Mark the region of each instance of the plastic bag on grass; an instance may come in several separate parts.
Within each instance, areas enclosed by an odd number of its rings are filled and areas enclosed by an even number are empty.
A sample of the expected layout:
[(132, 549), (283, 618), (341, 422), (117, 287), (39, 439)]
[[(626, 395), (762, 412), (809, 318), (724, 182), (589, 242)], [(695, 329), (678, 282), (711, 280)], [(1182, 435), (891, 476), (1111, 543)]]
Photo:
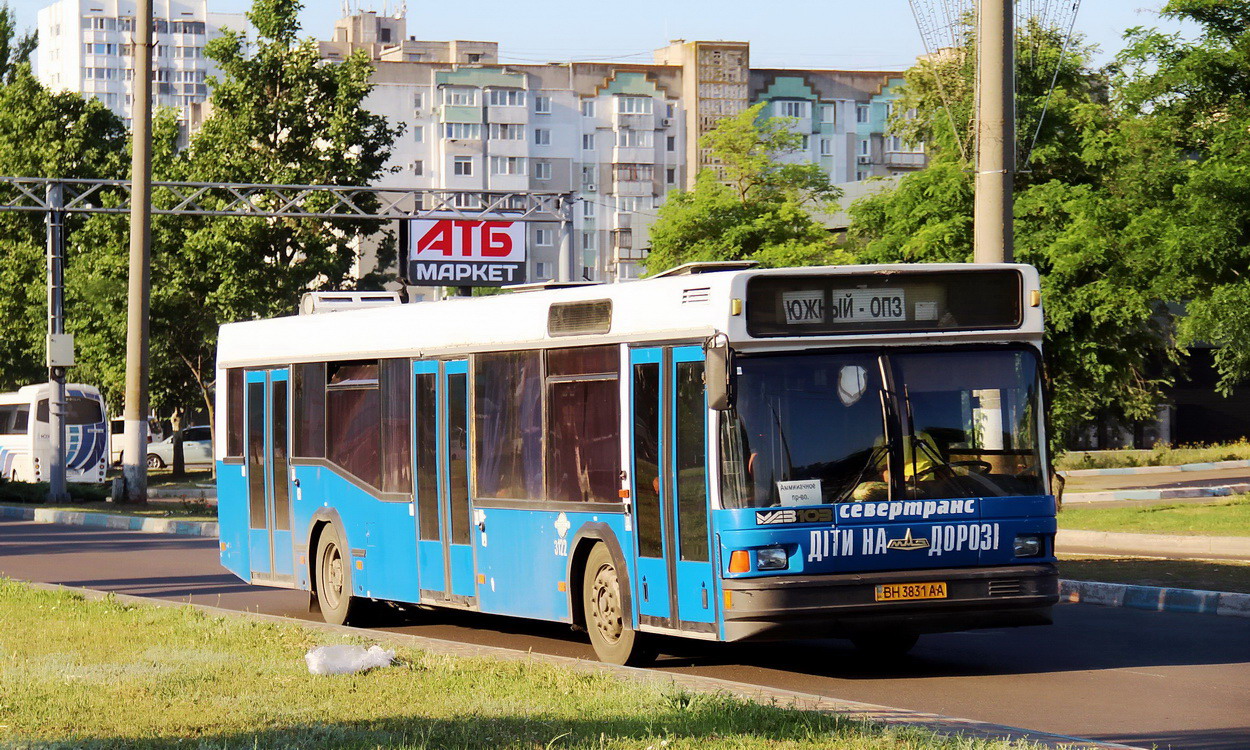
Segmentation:
[(354, 645), (333, 645), (316, 647), (304, 655), (311, 674), (343, 674), (359, 672), (370, 669), (390, 666), (394, 658), (394, 651), (384, 650), (375, 644), (367, 649)]

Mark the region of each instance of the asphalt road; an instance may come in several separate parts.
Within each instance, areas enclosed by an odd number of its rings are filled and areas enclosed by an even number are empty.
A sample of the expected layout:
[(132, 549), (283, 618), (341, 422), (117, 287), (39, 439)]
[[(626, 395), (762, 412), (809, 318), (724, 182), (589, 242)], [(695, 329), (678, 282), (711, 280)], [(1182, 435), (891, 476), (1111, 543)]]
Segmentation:
[[(1152, 612), (1079, 605), (1061, 605), (1053, 627), (980, 631), (924, 637), (909, 657), (893, 664), (873, 663), (839, 640), (744, 645), (674, 643), (658, 668), (1087, 738), (1147, 746), (1241, 750), (1250, 749), (1250, 619)], [(215, 540), (0, 520), (0, 573), (9, 577), (307, 618), (307, 594), (245, 585), (219, 567)], [(590, 646), (565, 626), (483, 615), (418, 612), (414, 620), (389, 629), (438, 638), (591, 658)]]

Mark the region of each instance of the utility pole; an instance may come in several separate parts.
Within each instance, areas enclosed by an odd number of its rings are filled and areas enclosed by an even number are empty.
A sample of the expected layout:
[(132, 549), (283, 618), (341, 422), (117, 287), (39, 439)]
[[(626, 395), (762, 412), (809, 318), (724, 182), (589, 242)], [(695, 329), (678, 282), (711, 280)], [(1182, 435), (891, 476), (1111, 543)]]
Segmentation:
[(147, 499), (147, 478), (146, 473), (149, 351), (151, 176), (151, 108), (153, 32), (152, 0), (138, 0), (135, 22), (134, 69), (132, 103), (132, 193), (131, 198), (126, 370), (124, 423), (123, 474), (127, 502), (145, 504)]
[(1013, 193), (1015, 158), (1014, 25), (1014, 0), (980, 0), (977, 21), (978, 66), (976, 166), (974, 226), (974, 258), (978, 263), (1011, 262), (1014, 254)]
[(63, 186), (57, 182), (46, 185), (47, 217), (47, 270), (48, 334), (46, 348), (46, 362), (48, 367), (49, 391), (50, 462), (48, 504), (69, 502), (66, 478), (66, 394), (65, 389), (66, 367), (73, 364), (73, 341), (64, 335), (64, 283), (65, 219)]

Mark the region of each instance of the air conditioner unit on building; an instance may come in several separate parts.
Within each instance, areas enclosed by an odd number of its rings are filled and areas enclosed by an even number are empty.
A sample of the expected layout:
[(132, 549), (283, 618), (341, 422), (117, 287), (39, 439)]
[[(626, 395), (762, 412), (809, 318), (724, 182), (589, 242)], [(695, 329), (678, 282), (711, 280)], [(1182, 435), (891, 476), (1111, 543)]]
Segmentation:
[(857, 158), (857, 163), (861, 165), (868, 165), (872, 163), (871, 156), (867, 155), (859, 155)]
[(585, 192), (596, 192), (598, 187), (594, 184), (584, 184), (583, 188)]
[(662, 118), (661, 123), (663, 127), (670, 127), (673, 122), (672, 118)]

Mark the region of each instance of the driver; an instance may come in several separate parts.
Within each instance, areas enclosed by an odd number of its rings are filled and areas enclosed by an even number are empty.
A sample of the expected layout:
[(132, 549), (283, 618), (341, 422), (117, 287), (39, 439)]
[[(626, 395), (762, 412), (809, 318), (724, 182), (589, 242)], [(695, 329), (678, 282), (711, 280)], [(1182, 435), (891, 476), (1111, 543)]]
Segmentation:
[[(918, 478), (932, 472), (935, 466), (934, 457), (940, 455), (936, 441), (928, 432), (922, 430), (914, 435), (908, 435), (903, 438), (903, 457), (904, 461), (903, 474), (904, 481), (914, 484)], [(867, 502), (887, 500), (889, 495), (890, 473), (888, 465), (889, 455), (885, 448), (884, 436), (877, 439), (874, 444), (874, 452), (877, 456), (873, 468), (879, 479), (867, 479), (859, 483), (851, 495), (851, 501), (856, 502)]]

